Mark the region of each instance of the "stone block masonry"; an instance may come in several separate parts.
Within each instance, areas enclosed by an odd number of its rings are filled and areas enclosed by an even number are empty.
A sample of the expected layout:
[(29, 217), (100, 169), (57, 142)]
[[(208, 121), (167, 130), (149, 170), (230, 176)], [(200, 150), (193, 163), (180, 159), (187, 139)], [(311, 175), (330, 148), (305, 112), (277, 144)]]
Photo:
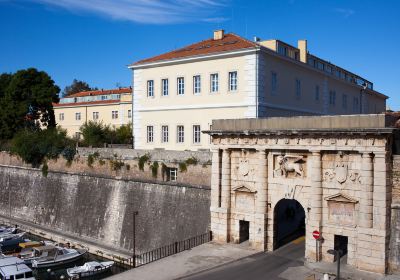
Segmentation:
[(91, 240), (98, 244), (128, 251), (132, 251), (133, 229), (133, 211), (139, 211), (136, 221), (136, 237), (137, 253), (143, 252), (207, 232), (210, 222), (209, 212), (210, 202), (210, 189), (203, 187), (195, 187), (188, 185), (177, 185), (134, 181), (103, 176), (96, 176), (53, 171), (49, 172), (47, 177), (43, 177), (40, 170), (32, 168), (0, 165), (0, 216), (9, 216), (49, 228), (61, 234), (66, 234)]

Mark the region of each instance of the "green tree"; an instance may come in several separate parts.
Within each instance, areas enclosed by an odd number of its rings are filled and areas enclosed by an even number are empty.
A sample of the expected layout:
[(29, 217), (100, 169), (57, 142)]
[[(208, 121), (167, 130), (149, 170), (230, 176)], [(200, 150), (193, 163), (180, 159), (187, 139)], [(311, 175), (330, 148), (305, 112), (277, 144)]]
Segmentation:
[(35, 131), (30, 129), (20, 130), (14, 137), (11, 142), (11, 152), (17, 155), (27, 163), (31, 164), (33, 167), (37, 167), (45, 163), (47, 159), (56, 159), (61, 154), (70, 162), (75, 154), (74, 144), (72, 140), (67, 137), (66, 131), (59, 128), (49, 128), (47, 129)]
[(107, 136), (109, 128), (106, 126), (101, 122), (90, 121), (80, 126), (80, 131), (83, 137), (82, 144), (88, 146), (99, 147), (103, 146), (103, 144), (107, 142)]
[(64, 91), (63, 92), (63, 96), (68, 96), (79, 92), (86, 91), (97, 90), (97, 88), (94, 88), (90, 87), (88, 83), (75, 79), (74, 79), (71, 84), (71, 85), (65, 87)]
[(133, 136), (132, 129), (132, 123), (128, 123), (119, 127), (115, 130), (115, 133), (116, 143), (121, 144), (128, 144), (132, 142), (132, 134)]
[(39, 71), (34, 68), (30, 68), (25, 70), (21, 70), (13, 74), (2, 74), (0, 78), (0, 108), (0, 139), (11, 139), (16, 132), (24, 128), (29, 128), (35, 130), (39, 130), (43, 127), (55, 127), (56, 125), (52, 103), (60, 101), (58, 95), (60, 89), (55, 84), (48, 74), (42, 71)]

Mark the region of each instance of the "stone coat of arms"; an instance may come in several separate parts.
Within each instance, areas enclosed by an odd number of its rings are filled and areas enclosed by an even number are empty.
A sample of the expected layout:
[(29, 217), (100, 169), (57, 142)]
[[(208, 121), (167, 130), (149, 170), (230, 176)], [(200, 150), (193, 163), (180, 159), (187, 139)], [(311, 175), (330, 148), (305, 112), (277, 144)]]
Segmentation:
[(347, 180), (348, 172), (348, 167), (347, 163), (339, 162), (337, 162), (335, 168), (335, 172), (337, 181), (341, 184), (345, 182)]

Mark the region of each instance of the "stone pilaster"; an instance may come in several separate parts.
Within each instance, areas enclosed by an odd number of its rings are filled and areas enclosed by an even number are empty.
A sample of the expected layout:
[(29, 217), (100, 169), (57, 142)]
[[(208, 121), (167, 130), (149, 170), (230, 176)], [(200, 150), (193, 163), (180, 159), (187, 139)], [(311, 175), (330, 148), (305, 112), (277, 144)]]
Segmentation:
[(361, 169), (361, 182), (360, 189), (361, 187), (360, 195), (359, 218), (359, 226), (365, 228), (371, 228), (373, 224), (373, 219), (372, 215), (373, 211), (373, 165), (372, 156), (370, 153), (366, 152), (362, 154)]
[(211, 211), (216, 208), (220, 207), (221, 187), (220, 172), (220, 150), (218, 149), (213, 149), (212, 152), (212, 161), (211, 182)]
[(319, 243), (318, 254), (317, 253), (316, 242), (311, 233), (315, 230), (322, 232), (322, 211), (323, 207), (322, 200), (322, 166), (321, 151), (312, 151), (312, 155), (308, 158), (311, 162), (310, 166), (309, 175), (311, 186), (309, 195), (310, 203), (310, 211), (307, 209), (303, 209), (307, 212), (306, 229), (306, 257), (310, 262), (316, 261), (321, 259), (321, 243)]
[(260, 250), (265, 250), (267, 247), (267, 225), (268, 221), (267, 216), (267, 209), (268, 197), (267, 193), (268, 183), (268, 176), (267, 167), (268, 169), (267, 156), (265, 150), (257, 150), (257, 171), (255, 180), (257, 193), (256, 192), (255, 211), (255, 224), (254, 222), (255, 230), (255, 234), (253, 242), (253, 247)]

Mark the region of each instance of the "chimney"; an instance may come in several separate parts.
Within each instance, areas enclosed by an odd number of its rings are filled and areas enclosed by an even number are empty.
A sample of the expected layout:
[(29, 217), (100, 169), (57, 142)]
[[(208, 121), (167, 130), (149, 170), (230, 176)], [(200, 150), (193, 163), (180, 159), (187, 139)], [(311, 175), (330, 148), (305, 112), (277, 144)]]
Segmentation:
[(214, 31), (214, 40), (219, 40), (223, 39), (224, 35), (224, 31), (225, 30), (222, 29)]
[(300, 52), (299, 58), (300, 56), (300, 61), (304, 63), (307, 63), (307, 52), (308, 54), (307, 47), (307, 40), (298, 40), (298, 48)]

